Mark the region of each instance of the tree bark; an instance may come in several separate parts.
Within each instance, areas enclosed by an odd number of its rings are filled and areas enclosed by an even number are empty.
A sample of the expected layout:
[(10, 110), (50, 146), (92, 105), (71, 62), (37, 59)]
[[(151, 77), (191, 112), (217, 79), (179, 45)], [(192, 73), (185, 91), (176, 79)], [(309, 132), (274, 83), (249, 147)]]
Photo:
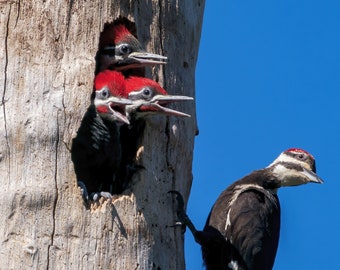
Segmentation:
[(180, 191), (187, 200), (191, 188), (194, 138), (197, 128), (194, 102), (183, 102), (172, 107), (191, 114), (192, 118), (149, 117), (137, 158), (146, 169), (134, 177), (133, 185), (121, 195), (115, 197), (112, 202), (104, 201), (90, 209), (86, 209), (77, 184), (70, 153), (71, 142), (89, 105), (95, 66), (95, 59), (100, 33), (105, 22), (111, 22), (120, 15), (128, 18), (136, 23), (138, 38), (148, 51), (168, 56), (168, 65), (148, 69), (148, 76), (160, 82), (170, 94), (194, 96), (194, 75), (205, 0), (171, 1), (125, 1), (78, 1), (52, 0), (18, 1), (0, 1), (0, 66), (1, 101), (0, 106), (0, 209), (0, 260), (2, 269), (185, 269), (183, 239), (180, 228), (172, 226), (176, 219), (172, 197), (166, 193), (174, 189)]

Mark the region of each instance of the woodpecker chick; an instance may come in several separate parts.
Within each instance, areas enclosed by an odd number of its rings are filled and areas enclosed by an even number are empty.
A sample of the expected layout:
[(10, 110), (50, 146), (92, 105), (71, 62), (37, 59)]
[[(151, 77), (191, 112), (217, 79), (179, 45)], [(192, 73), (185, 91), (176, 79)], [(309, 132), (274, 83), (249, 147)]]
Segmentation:
[(184, 96), (170, 95), (156, 82), (150, 79), (141, 77), (130, 76), (125, 80), (127, 96), (132, 102), (133, 100), (133, 104), (127, 106), (127, 113), (137, 118), (145, 117), (146, 115), (155, 114), (159, 114), (173, 116), (190, 117), (190, 115), (182, 112), (178, 111), (165, 107), (167, 105), (173, 102), (193, 100), (193, 97)]
[(131, 76), (125, 79), (126, 91), (126, 96), (134, 103), (130, 105), (127, 105), (126, 110), (131, 123), (129, 126), (126, 126), (121, 129), (121, 138), (123, 149), (123, 159), (127, 169), (124, 183), (129, 183), (132, 175), (142, 167), (136, 164), (136, 154), (140, 146), (140, 140), (143, 136), (143, 132), (145, 127), (145, 118), (150, 115), (156, 115), (160, 114), (164, 115), (181, 116), (190, 116), (190, 115), (165, 107), (168, 104), (172, 102), (179, 101), (192, 100), (192, 97), (182, 96), (173, 96), (168, 94), (159, 84), (152, 80), (141, 77)]
[(102, 196), (110, 199), (112, 193), (116, 193), (119, 183), (116, 175), (120, 165), (122, 155), (121, 150), (119, 129), (121, 125), (129, 124), (125, 109), (126, 105), (130, 105), (131, 101), (125, 98), (125, 89), (124, 76), (119, 72), (107, 70), (98, 74), (95, 78), (91, 104), (84, 116), (76, 137), (73, 140), (71, 152), (75, 170), (79, 185), (83, 191), (83, 197), (87, 200), (90, 193), (90, 199), (95, 200)]
[[(270, 270), (273, 266), (278, 245), (280, 229), (280, 205), (277, 194), (278, 188), (286, 186), (296, 186), (311, 182), (318, 183), (324, 183), (316, 174), (315, 161), (312, 155), (305, 151), (297, 148), (292, 148), (285, 151), (266, 168), (255, 171), (234, 183), (222, 192), (212, 208), (205, 225), (203, 231), (197, 231), (184, 211), (183, 203), (179, 204), (178, 217), (192, 232), (196, 240), (202, 247), (202, 254), (206, 269), (211, 270), (223, 269), (254, 270)], [(177, 193), (177, 199), (181, 202), (181, 195)]]
[(118, 20), (113, 23), (104, 25), (104, 29), (100, 36), (99, 47), (96, 58), (97, 62), (96, 73), (97, 73), (106, 69), (112, 69), (123, 72), (132, 69), (136, 69), (159, 64), (166, 64), (167, 57), (156, 54), (149, 53), (145, 51), (140, 43), (134, 35), (128, 30), (126, 21), (122, 20)]

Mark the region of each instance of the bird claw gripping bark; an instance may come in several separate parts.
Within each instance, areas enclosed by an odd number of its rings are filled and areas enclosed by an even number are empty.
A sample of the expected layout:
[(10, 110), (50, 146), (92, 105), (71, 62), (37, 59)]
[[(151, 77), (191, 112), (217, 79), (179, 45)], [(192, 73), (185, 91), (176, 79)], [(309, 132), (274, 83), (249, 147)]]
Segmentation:
[(77, 183), (80, 188), (82, 196), (85, 202), (88, 202), (89, 200), (89, 196), (85, 183), (81, 181), (78, 181)]
[(100, 201), (98, 200), (102, 197), (106, 199), (112, 199), (112, 197), (111, 193), (102, 191), (103, 192), (94, 192), (89, 195), (89, 194), (86, 187), (85, 183), (81, 181), (78, 181), (78, 186), (79, 186), (81, 190), (82, 196), (85, 202), (88, 203), (91, 201), (95, 201), (93, 202)]
[(183, 234), (185, 231), (185, 227), (187, 226), (194, 236), (195, 234), (196, 236), (197, 231), (195, 227), (190, 219), (186, 213), (184, 207), (184, 201), (183, 197), (180, 192), (173, 190), (172, 190), (167, 193), (175, 194), (176, 195), (177, 205), (176, 214), (177, 212), (177, 217), (183, 229)]
[(102, 197), (105, 199), (112, 199), (112, 194), (110, 192), (106, 192), (102, 191), (103, 192), (94, 192), (90, 194), (90, 196), (91, 200), (95, 202), (98, 201)]

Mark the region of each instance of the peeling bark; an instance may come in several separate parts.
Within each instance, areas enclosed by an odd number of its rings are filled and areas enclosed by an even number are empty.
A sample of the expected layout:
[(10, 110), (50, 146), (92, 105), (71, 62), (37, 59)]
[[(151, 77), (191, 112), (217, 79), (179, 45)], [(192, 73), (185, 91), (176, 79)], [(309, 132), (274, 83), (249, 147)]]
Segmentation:
[(174, 108), (191, 114), (192, 118), (152, 117), (147, 121), (141, 147), (138, 154), (139, 162), (147, 168), (133, 179), (134, 184), (120, 196), (115, 197), (112, 203), (107, 201), (88, 210), (84, 206), (74, 172), (69, 150), (83, 115), (90, 102), (95, 66), (94, 58), (97, 50), (99, 36), (105, 22), (111, 22), (121, 14), (136, 23), (138, 38), (148, 51), (168, 56), (168, 65), (147, 70), (147, 76), (159, 81), (170, 94), (194, 96), (194, 75), (203, 14), (204, 0), (178, 1), (49, 1), (39, 0), (35, 1), (0, 1), (0, 40), (3, 50), (0, 50), (0, 86), (2, 90), (0, 106), (0, 205), (2, 212), (0, 219), (0, 261), (5, 269), (185, 269), (183, 239), (180, 228), (172, 227), (175, 221), (172, 199), (166, 192), (175, 188), (188, 197), (192, 179), (191, 171), (196, 121), (194, 102), (175, 104)]

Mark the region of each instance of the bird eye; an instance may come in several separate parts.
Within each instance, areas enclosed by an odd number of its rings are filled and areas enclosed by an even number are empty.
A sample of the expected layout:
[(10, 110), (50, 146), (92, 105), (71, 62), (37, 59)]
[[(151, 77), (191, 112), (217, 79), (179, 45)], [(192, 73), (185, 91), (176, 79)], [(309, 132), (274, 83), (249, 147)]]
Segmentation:
[(301, 154), (297, 154), (296, 157), (301, 160), (304, 160), (306, 157), (306, 155), (302, 153)]
[(101, 97), (104, 99), (109, 97), (109, 93), (108, 88), (107, 90), (106, 88), (102, 90), (101, 93)]
[(132, 51), (130, 47), (131, 46), (126, 45), (128, 44), (124, 44), (120, 46), (120, 52), (123, 54), (130, 54)]
[(149, 88), (145, 88), (143, 91), (143, 97), (145, 98), (149, 98), (151, 96), (152, 92)]

